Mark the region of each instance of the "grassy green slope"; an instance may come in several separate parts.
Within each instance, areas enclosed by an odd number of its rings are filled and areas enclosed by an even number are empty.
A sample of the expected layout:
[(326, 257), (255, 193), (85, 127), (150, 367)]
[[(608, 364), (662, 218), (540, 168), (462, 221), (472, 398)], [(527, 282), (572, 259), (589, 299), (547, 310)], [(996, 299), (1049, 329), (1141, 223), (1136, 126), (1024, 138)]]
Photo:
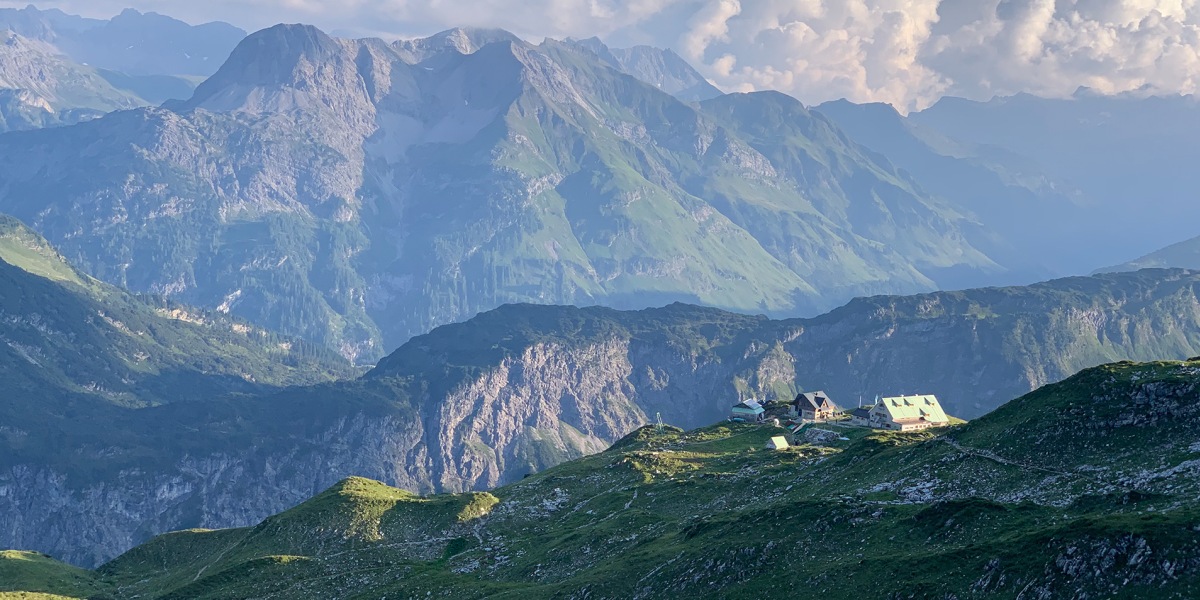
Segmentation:
[[(88, 277), (69, 265), (43, 238), (9, 217), (0, 218), (0, 310), (6, 317), (0, 331), (0, 371), (8, 391), (30, 399), (72, 395), (90, 397), (119, 405), (142, 406), (203, 397), (231, 391), (255, 391), (287, 385), (309, 384), (352, 375), (354, 371), (336, 355), (223, 317), (164, 302), (149, 303)], [(21, 403), (9, 404), (6, 409), (20, 409)]]
[[(1098, 368), (1021, 398), (992, 415), (943, 433), (896, 434), (827, 426), (845, 439), (776, 452), (763, 449), (772, 428), (723, 425), (692, 431), (642, 429), (604, 453), (562, 465), (492, 493), (423, 498), (354, 478), (252, 529), (169, 534), (134, 550), (95, 573), (113, 597), (254, 598), (332, 598), (435, 597), (474, 598), (746, 596), (806, 590), (803, 596), (1008, 598), (1028, 592), (1050, 597), (1189, 598), (1200, 592), (1200, 513), (1193, 501), (1200, 480), (1194, 436), (1200, 361), (1184, 363), (1121, 364)], [(1115, 457), (1097, 472), (1095, 456)]]
[(46, 240), (29, 229), (16, 219), (5, 215), (0, 215), (0, 259), (29, 273), (52, 280), (86, 285), (84, 277), (68, 264)]
[(47, 556), (32, 552), (10, 551), (0, 551), (0, 599), (10, 600), (65, 597), (70, 598), (82, 598), (87, 597), (101, 589), (94, 575), (90, 572), (55, 560)]
[(989, 448), (999, 454), (1052, 470), (1086, 470), (1100, 480), (1128, 483), (1130, 487), (1165, 486), (1176, 491), (1196, 484), (1185, 477), (1171, 483), (1156, 475), (1169, 471), (1181, 458), (1200, 450), (1200, 446), (1180, 447), (1180, 441), (1195, 435), (1195, 424), (1200, 408), (1195, 403), (1200, 361), (1183, 364), (1172, 362), (1142, 364), (1123, 362), (1088, 370), (1070, 379), (1066, 384), (1044, 388), (1003, 406), (954, 437), (965, 445)]

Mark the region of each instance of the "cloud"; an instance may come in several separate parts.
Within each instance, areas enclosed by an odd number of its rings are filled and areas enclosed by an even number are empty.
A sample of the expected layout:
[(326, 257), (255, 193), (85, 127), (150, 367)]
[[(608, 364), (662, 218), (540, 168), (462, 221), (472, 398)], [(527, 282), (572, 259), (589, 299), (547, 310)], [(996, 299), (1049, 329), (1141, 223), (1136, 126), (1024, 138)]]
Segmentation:
[[(776, 87), (811, 102), (845, 96), (856, 101), (886, 101), (904, 109), (921, 108), (945, 94), (979, 98), (1025, 92), (1051, 96), (1067, 96), (1083, 85), (1107, 93), (1147, 89), (1163, 93), (1195, 93), (1200, 66), (1200, 9), (1193, 0), (763, 0), (743, 3), (741, 11), (722, 22), (722, 34), (697, 51), (695, 44), (682, 45), (718, 84), (732, 89)], [(729, 56), (737, 62), (731, 70)]]
[(616, 43), (647, 43), (674, 48), (726, 90), (779, 89), (811, 103), (843, 97), (858, 101), (884, 101), (905, 109), (920, 108), (947, 94), (983, 99), (1020, 92), (1065, 97), (1082, 85), (1107, 93), (1148, 90), (1164, 93), (1194, 93), (1200, 77), (1200, 0), (341, 0), (206, 0), (62, 0), (38, 3), (96, 16), (113, 14), (128, 5), (196, 21), (221, 19), (253, 29), (281, 21), (311, 22), (331, 31), (390, 36), (416, 36), (459, 25), (501, 27), (528, 38), (598, 35)]

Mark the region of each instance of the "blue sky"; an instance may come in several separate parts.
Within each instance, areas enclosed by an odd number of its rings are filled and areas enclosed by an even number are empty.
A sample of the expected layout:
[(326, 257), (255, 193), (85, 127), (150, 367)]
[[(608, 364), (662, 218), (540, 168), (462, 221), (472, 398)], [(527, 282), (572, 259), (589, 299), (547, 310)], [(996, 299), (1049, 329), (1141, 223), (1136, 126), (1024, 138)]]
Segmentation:
[[(859, 102), (883, 100), (904, 109), (920, 108), (947, 94), (983, 99), (1020, 92), (1063, 97), (1083, 85), (1107, 93), (1146, 89), (1160, 93), (1193, 93), (1200, 78), (1200, 0), (343, 0), (336, 2), (301, 0), (62, 0), (35, 2), (41, 8), (57, 7), (73, 13), (106, 18), (127, 7), (171, 15), (192, 22), (223, 20), (252, 30), (280, 22), (307, 22), (339, 34), (412, 37), (459, 25), (501, 27), (528, 38), (597, 35), (616, 45), (644, 43), (673, 48), (725, 90), (779, 89), (811, 103), (845, 96)], [(26, 3), (0, 1), (0, 5), (22, 6)]]

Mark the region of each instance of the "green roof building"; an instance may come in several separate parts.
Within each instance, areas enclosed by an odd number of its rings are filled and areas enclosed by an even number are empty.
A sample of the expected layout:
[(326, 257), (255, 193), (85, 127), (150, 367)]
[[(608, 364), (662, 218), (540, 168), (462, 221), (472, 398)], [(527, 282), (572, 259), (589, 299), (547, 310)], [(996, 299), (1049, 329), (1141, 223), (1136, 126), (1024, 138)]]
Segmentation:
[(732, 406), (730, 419), (740, 419), (747, 422), (751, 422), (756, 423), (765, 420), (765, 410), (756, 400), (750, 399)]
[(914, 431), (949, 425), (949, 420), (936, 397), (932, 395), (913, 395), (882, 398), (870, 411), (870, 425), (876, 428), (903, 431)]

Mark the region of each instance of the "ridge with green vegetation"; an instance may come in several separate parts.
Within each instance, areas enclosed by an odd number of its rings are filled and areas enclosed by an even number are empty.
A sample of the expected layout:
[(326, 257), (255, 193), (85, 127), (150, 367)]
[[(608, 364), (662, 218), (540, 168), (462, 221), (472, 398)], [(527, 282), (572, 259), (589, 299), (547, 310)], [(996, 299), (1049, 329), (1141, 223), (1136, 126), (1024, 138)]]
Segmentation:
[(836, 434), (809, 437), (783, 451), (765, 450), (766, 439), (783, 432), (770, 426), (722, 424), (689, 431), (645, 426), (600, 454), (572, 461), (487, 493), (419, 497), (366, 479), (352, 478), (285, 512), (246, 529), (173, 532), (156, 538), (92, 572), (11, 553), (0, 556), (0, 589), (100, 598), (618, 598), (730, 597), (799, 593), (802, 597), (1091, 598), (1194, 598), (1200, 591), (1200, 450), (1193, 432), (1200, 426), (1200, 359), (1186, 362), (1120, 363), (1094, 368), (1015, 400), (977, 421), (945, 429), (910, 433), (882, 432), (833, 424), (819, 426)]
[[(92, 278), (71, 266), (46, 240), (11, 217), (0, 215), (0, 396), (0, 523), (6, 545), (23, 539), (48, 550), (85, 535), (112, 535), (60, 527), (53, 515), (62, 511), (112, 511), (112, 518), (132, 507), (116, 473), (135, 477), (141, 468), (152, 468), (161, 451), (172, 447), (164, 438), (182, 441), (184, 452), (196, 450), (195, 439), (231, 435), (233, 429), (203, 418), (205, 402), (221, 397), (236, 414), (239, 395), (258, 394), (354, 377), (360, 372), (335, 353), (311, 344), (269, 332), (221, 314), (206, 312), (161, 299), (136, 297)], [(110, 475), (108, 497), (83, 499), (53, 492), (68, 485), (83, 486)], [(157, 422), (152, 408), (171, 405), (192, 416), (184, 427), (168, 431)], [(141, 500), (153, 503), (156, 494), (171, 494), (159, 488)], [(37, 466), (55, 464), (54, 474)], [(214, 446), (200, 443), (206, 452)]]
[[(132, 76), (102, 69), (72, 60), (51, 43), (25, 37), (11, 30), (0, 31), (0, 132), (17, 131), (70, 125), (101, 117), (111, 112), (157, 104), (169, 98), (189, 96), (196, 85), (195, 79), (165, 76)], [(0, 13), (0, 28), (3, 19)]]
[(29, 249), (49, 247), (25, 229), (0, 239), (6, 256), (57, 281), (0, 263), (0, 275), (14, 278), (0, 289), (0, 371), (17, 401), (0, 404), (0, 545), (45, 552), (81, 566), (95, 566), (165, 530), (253, 525), (354, 473), (424, 494), (488, 489), (604, 449), (658, 414), (690, 429), (721, 419), (740, 398), (790, 399), (800, 390), (824, 389), (846, 407), (879, 394), (934, 393), (951, 414), (974, 418), (1014, 396), (1096, 364), (1127, 358), (1185, 357), (1200, 354), (1200, 273), (1156, 271), (1059, 280), (1033, 286), (861, 299), (822, 317), (781, 321), (680, 304), (642, 311), (527, 305), (509, 305), (413, 339), (360, 379), (278, 389), (276, 385), (327, 378), (339, 369), (225, 317), (148, 304), (85, 277), (50, 254)]
[(223, 315), (208, 313), (159, 299), (139, 298), (87, 276), (68, 263), (46, 240), (11, 217), (0, 215), (0, 379), (8, 393), (22, 399), (5, 402), (0, 408), (10, 426), (23, 423), (13, 412), (45, 410), (50, 403), (83, 401), (124, 406), (147, 406), (183, 400), (199, 399), (230, 392), (259, 392), (291, 385), (301, 385), (354, 376), (355, 370), (335, 353), (257, 328)]

